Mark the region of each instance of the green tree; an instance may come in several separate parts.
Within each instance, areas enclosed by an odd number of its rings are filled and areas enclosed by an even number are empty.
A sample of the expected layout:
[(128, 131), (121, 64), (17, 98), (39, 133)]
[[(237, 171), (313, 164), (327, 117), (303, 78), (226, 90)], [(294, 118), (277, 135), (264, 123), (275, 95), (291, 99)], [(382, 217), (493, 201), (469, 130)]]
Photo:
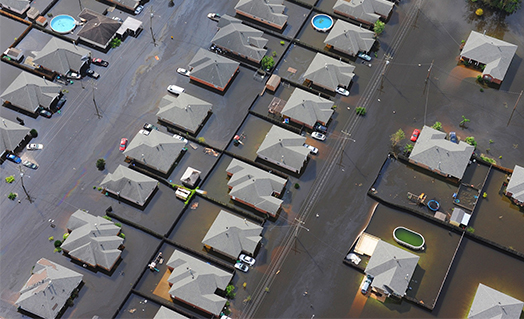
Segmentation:
[(96, 163), (96, 167), (100, 170), (104, 170), (105, 168), (105, 160), (103, 158), (99, 158), (101, 159), (98, 159)]
[(414, 144), (407, 144), (404, 148), (403, 152), (407, 155), (407, 154), (411, 153), (411, 150), (412, 152), (414, 146), (412, 145)]
[(390, 137), (390, 139), (392, 143), (392, 146), (396, 146), (401, 140), (405, 138), (405, 134), (403, 130), (401, 129), (400, 129), (394, 133)]
[(474, 137), (466, 137), (465, 142), (475, 147), (476, 148), (477, 146), (477, 142), (476, 142)]
[(365, 107), (358, 107), (354, 110), (356, 110), (357, 115), (364, 116), (365, 116), (366, 112), (367, 112)]
[(116, 47), (120, 46), (121, 42), (121, 40), (117, 38), (113, 38), (110, 43), (110, 47), (112, 48), (116, 48)]
[(235, 287), (231, 284), (226, 287), (226, 297), (229, 299), (234, 299), (236, 294), (235, 292), (234, 294)]
[(274, 57), (268, 56), (264, 56), (261, 61), (261, 66), (263, 70), (267, 70), (268, 71), (274, 66), (275, 62), (273, 58)]
[(436, 121), (432, 127), (433, 128), (437, 130), (442, 130), (442, 126), (441, 122)]
[(374, 32), (377, 34), (375, 35), (380, 35), (385, 29), (385, 23), (379, 20), (377, 20), (374, 25)]
[(459, 126), (464, 127), (466, 127), (466, 123), (470, 122), (470, 119), (465, 118), (464, 114), (463, 116), (462, 114), (462, 120), (459, 124)]
[(30, 131), (30, 135), (34, 138), (36, 138), (38, 135), (38, 133), (36, 129), (31, 129)]

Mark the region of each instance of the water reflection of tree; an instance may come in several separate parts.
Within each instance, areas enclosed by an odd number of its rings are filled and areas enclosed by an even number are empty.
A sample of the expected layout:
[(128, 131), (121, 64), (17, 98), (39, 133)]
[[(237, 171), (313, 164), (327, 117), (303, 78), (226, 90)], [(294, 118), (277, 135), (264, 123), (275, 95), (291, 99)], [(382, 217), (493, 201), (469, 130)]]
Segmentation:
[[(478, 32), (482, 32), (486, 31), (487, 35), (500, 39), (504, 39), (504, 34), (509, 30), (508, 26), (505, 20), (508, 14), (504, 12), (498, 11), (489, 7), (485, 6), (478, 2), (473, 2), (470, 0), (465, 0), (467, 4), (467, 10), (465, 16), (466, 21), (474, 26), (474, 30)], [(475, 12), (478, 8), (482, 8), (484, 10), (484, 14), (480, 17), (475, 14)]]

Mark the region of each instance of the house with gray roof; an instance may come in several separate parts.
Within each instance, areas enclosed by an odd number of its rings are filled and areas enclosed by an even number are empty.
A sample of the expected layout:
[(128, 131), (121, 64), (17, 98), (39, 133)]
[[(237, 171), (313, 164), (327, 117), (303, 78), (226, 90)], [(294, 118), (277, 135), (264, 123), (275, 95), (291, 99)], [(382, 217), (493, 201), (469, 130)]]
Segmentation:
[(245, 219), (228, 212), (221, 210), (201, 242), (206, 248), (222, 254), (232, 259), (237, 259), (241, 253), (253, 256), (262, 238), (261, 234), (263, 227)]
[(232, 200), (239, 202), (271, 216), (275, 217), (281, 207), (283, 201), (279, 198), (286, 185), (287, 180), (277, 176), (251, 165), (234, 158), (226, 169), (227, 174), (230, 178), (228, 184), (230, 191), (229, 195)]
[(405, 294), (411, 279), (419, 260), (419, 256), (386, 242), (379, 240), (365, 270), (365, 274), (373, 276), (371, 287), (377, 291), (387, 296), (393, 296), (402, 298)]
[(20, 16), (23, 16), (30, 7), (30, 0), (1, 0), (0, 2), (2, 9), (4, 9), (12, 13), (14, 13)]
[(153, 129), (148, 135), (137, 133), (123, 153), (126, 157), (126, 162), (135, 162), (147, 167), (158, 172), (163, 175), (167, 175), (172, 170), (174, 163), (178, 161), (179, 157), (184, 154), (186, 142), (176, 138), (171, 135)]
[(102, 0), (102, 2), (104, 2), (108, 3), (117, 7), (121, 10), (134, 11), (141, 4), (143, 0)]
[(200, 310), (213, 315), (218, 316), (227, 302), (227, 299), (215, 293), (218, 289), (224, 292), (233, 277), (233, 274), (212, 265), (206, 261), (194, 257), (179, 250), (175, 250), (167, 262), (167, 266), (171, 273), (168, 280), (170, 286), (169, 295), (174, 299), (185, 303)]
[(57, 104), (62, 94), (62, 86), (45, 79), (26, 72), (21, 72), (2, 94), (0, 97), (5, 105), (20, 111), (33, 117), (39, 116), (38, 115), (39, 108), (51, 109), (51, 107)]
[(332, 48), (347, 55), (354, 56), (361, 52), (368, 53), (371, 49), (376, 41), (374, 32), (339, 19), (335, 23), (333, 27), (330, 31), (324, 42), (328, 48)]
[(303, 146), (306, 140), (306, 137), (300, 135), (279, 127), (280, 126), (273, 125), (266, 135), (265, 139), (261, 144), (257, 151), (257, 157), (264, 160), (296, 173), (300, 173), (305, 163), (308, 161), (309, 149)]
[(282, 31), (287, 22), (288, 16), (284, 14), (286, 8), (283, 4), (283, 0), (240, 0), (235, 7), (236, 13), (247, 18), (251, 19)]
[(80, 18), (86, 20), (86, 21), (82, 28), (78, 33), (79, 40), (104, 52), (108, 52), (110, 43), (117, 33), (122, 24), (120, 21), (112, 19), (104, 15), (99, 14), (85, 7), (79, 15)]
[(98, 267), (107, 271), (111, 271), (120, 257), (122, 252), (124, 239), (119, 236), (121, 228), (111, 221), (98, 216), (92, 215), (85, 211), (79, 209), (72, 214), (66, 226), (69, 235), (63, 242), (61, 246), (62, 250), (72, 258), (90, 266), (94, 268)]
[(4, 160), (9, 153), (16, 153), (20, 151), (24, 146), (31, 138), (30, 134), (30, 128), (28, 128), (12, 121), (0, 117), (1, 122), (0, 125), (0, 159)]
[(200, 48), (189, 64), (190, 76), (190, 80), (203, 84), (221, 92), (225, 90), (234, 76), (239, 70), (240, 64), (237, 62), (205, 49)]
[(387, 21), (389, 18), (395, 2), (384, 0), (337, 0), (333, 8), (334, 12), (341, 15), (370, 26), (380, 19)]
[(467, 318), (470, 319), (516, 319), (520, 318), (524, 307), (524, 302), (501, 292), (483, 284), (479, 283), (476, 293)]
[(153, 318), (154, 319), (185, 319), (190, 318), (180, 314), (179, 313), (168, 308), (162, 305)]
[(116, 33), (117, 37), (123, 40), (129, 35), (135, 37), (137, 37), (143, 30), (143, 25), (142, 21), (131, 17), (127, 17), (119, 28)]
[(265, 33), (256, 29), (243, 24), (241, 20), (232, 17), (228, 15), (223, 15), (218, 22), (218, 30), (217, 32), (211, 41), (214, 45), (228, 52), (254, 62), (258, 64), (265, 55), (267, 51), (266, 45), (268, 40), (262, 37)]
[(518, 166), (520, 165), (515, 165), (513, 172), (506, 188), (506, 195), (511, 198), (514, 203), (519, 206), (524, 207), (524, 167)]
[(355, 66), (330, 57), (320, 53), (317, 53), (308, 67), (303, 76), (307, 84), (312, 84), (330, 91), (334, 92), (338, 86), (346, 88), (348, 87), (354, 76)]
[(211, 114), (212, 112), (212, 104), (200, 99), (186, 93), (182, 93), (177, 96), (174, 96), (170, 94), (165, 95), (160, 101), (159, 108), (157, 115), (159, 122), (171, 126), (189, 134), (196, 135), (203, 126)]
[(76, 72), (84, 75), (85, 70), (89, 68), (89, 59), (91, 56), (91, 51), (78, 46), (55, 37), (52, 37), (46, 44), (41, 51), (37, 52), (33, 62), (35, 64), (43, 71), (64, 76), (70, 71)]
[(432, 128), (428, 126), (424, 126), (409, 157), (409, 161), (414, 164), (422, 167), (441, 175), (461, 180), (468, 165), (471, 157), (476, 147), (462, 141), (455, 143), (445, 139), (447, 134), (438, 130)]
[(40, 258), (36, 263), (32, 271), (32, 275), (24, 285), (20, 291), (20, 295), (15, 304), (21, 310), (46, 319), (54, 319), (62, 310), (66, 306), (66, 302), (70, 297), (73, 291), (82, 284), (83, 275), (77, 272), (44, 258)]
[(475, 31), (471, 31), (469, 36), (465, 43), (459, 58), (465, 62), (476, 65), (479, 67), (483, 67), (482, 76), (484, 80), (499, 84), (504, 80), (505, 75), (509, 68), (512, 60), (517, 50), (518, 46), (495, 38)]
[(144, 206), (150, 199), (155, 191), (157, 190), (158, 184), (157, 180), (140, 173), (122, 165), (119, 165), (113, 173), (109, 173), (103, 180), (100, 185), (103, 189), (103, 193), (107, 192), (116, 196), (119, 200), (124, 199), (133, 204), (140, 206)]
[(334, 104), (331, 100), (327, 99), (298, 88), (296, 88), (286, 103), (281, 112), (284, 118), (288, 118), (291, 121), (307, 127), (308, 128), (312, 129), (317, 122), (325, 126), (329, 122), (334, 111), (332, 108)]

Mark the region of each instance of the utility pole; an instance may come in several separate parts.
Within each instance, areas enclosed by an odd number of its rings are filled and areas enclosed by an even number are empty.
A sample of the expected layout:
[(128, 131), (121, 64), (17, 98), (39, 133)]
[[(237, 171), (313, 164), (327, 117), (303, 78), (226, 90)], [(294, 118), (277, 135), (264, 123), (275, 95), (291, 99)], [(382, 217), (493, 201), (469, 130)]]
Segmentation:
[[(350, 139), (351, 133), (345, 131), (341, 131), (342, 134), (344, 134), (344, 140), (346, 140), (347, 139), (352, 140), (350, 141), (355, 142), (357, 141), (351, 138)], [(341, 152), (341, 156), (338, 165), (341, 166), (342, 166), (342, 161), (345, 149), (345, 141), (343, 142), (343, 146)]]
[(154, 15), (152, 10), (152, 6), (150, 6), (150, 30), (152, 38), (152, 39), (155, 47), (156, 45), (156, 40), (154, 36), (152, 24), (153, 20), (153, 17)]
[(511, 120), (517, 106), (518, 102), (519, 102), (521, 97), (523, 93), (522, 89), (520, 93), (520, 94), (515, 104), (509, 119), (507, 125), (508, 127), (509, 125)]
[(23, 179), (24, 173), (22, 170), (21, 166), (19, 166), (19, 168), (21, 180), (22, 189), (23, 189), (26, 195), (29, 202), (32, 203), (33, 203), (33, 201), (25, 187)]
[(99, 111), (95, 98), (95, 89), (96, 89), (93, 85), (93, 97), (92, 97), (96, 112), (96, 114), (99, 119), (103, 117), (102, 116), (99, 112)]
[(427, 76), (425, 80), (426, 84), (430, 76), (431, 71), (433, 66), (434, 60), (432, 60), (431, 64), (428, 70)]
[(295, 246), (292, 250), (296, 251), (295, 252), (295, 253), (299, 251), (298, 250), (296, 246), (297, 242), (298, 234), (299, 227), (300, 228), (302, 228), (309, 232), (309, 229), (303, 226), (305, 223), (305, 222), (299, 219), (295, 218), (296, 223), (297, 222), (294, 234), (295, 242), (294, 244)]

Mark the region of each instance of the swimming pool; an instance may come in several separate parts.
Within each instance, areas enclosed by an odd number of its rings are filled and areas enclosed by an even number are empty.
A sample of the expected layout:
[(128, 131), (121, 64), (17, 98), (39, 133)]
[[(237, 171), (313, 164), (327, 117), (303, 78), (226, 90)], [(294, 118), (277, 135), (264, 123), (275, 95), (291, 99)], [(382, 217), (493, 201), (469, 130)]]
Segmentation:
[(314, 29), (318, 31), (325, 32), (326, 32), (332, 28), (333, 24), (333, 19), (329, 16), (325, 14), (317, 14), (312, 18), (311, 22)]
[(425, 240), (423, 236), (416, 232), (401, 226), (394, 229), (393, 234), (394, 238), (398, 243), (414, 250), (419, 250), (424, 249)]
[(65, 34), (71, 32), (75, 28), (77, 24), (75, 19), (72, 17), (68, 15), (58, 15), (51, 20), (50, 25), (52, 30), (56, 32), (61, 34)]

